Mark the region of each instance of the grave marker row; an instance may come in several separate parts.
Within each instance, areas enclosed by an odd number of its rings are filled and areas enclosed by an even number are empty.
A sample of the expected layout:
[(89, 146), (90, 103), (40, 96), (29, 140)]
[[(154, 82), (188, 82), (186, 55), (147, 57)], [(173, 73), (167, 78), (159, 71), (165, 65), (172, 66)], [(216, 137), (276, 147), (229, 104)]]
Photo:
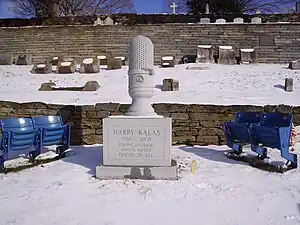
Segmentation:
[[(232, 64), (236, 64), (236, 57), (235, 52), (232, 46), (219, 46), (218, 49), (218, 63), (221, 64), (226, 64), (230, 65)], [(197, 55), (196, 62), (199, 63), (212, 63), (214, 62), (213, 51), (212, 45), (198, 45), (197, 48)], [(245, 64), (254, 63), (256, 62), (256, 53), (255, 49), (251, 48), (246, 49), (245, 47), (244, 49), (240, 49), (240, 51), (241, 63)]]
[(96, 21), (94, 21), (94, 26), (101, 25), (114, 25), (114, 23), (113, 19), (112, 19), (109, 17), (108, 17), (104, 20), (102, 20), (102, 19), (98, 17)]
[[(251, 19), (251, 23), (255, 24), (260, 23), (262, 23), (262, 19), (259, 17), (254, 17)], [(244, 19), (240, 17), (236, 17), (238, 18), (234, 18), (233, 23), (237, 24), (244, 23)], [(200, 20), (200, 24), (206, 24), (211, 23), (210, 18), (201, 18)], [(226, 20), (222, 18), (220, 18), (215, 21), (215, 24), (225, 24), (226, 22)]]

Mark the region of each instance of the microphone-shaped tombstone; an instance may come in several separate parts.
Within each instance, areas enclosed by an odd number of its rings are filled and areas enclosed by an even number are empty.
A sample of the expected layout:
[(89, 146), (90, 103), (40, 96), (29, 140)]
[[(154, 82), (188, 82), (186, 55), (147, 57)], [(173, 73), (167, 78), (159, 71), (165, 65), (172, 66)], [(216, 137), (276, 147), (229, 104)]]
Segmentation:
[(153, 68), (154, 60), (154, 49), (152, 41), (147, 37), (140, 35), (138, 35), (130, 41), (128, 50), (129, 54), (129, 67), (128, 74), (129, 84), (128, 86), (129, 90), (129, 94), (132, 99), (132, 102), (125, 116), (158, 116), (155, 112), (151, 104), (150, 100), (153, 95), (153, 82), (154, 72)]

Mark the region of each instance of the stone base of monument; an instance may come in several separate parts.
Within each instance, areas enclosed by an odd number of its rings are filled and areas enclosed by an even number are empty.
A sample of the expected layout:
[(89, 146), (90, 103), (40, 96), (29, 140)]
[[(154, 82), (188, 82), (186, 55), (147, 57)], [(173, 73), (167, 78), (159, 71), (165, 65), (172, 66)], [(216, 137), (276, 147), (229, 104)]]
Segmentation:
[(159, 116), (112, 116), (103, 119), (103, 162), (96, 169), (96, 178), (103, 179), (124, 179), (128, 178), (133, 179), (142, 179), (177, 180), (177, 166), (176, 161), (171, 159), (172, 137), (172, 119)]
[(177, 180), (178, 178), (177, 173), (177, 169), (176, 160), (175, 162), (174, 160), (175, 164), (174, 166), (164, 167), (159, 167), (131, 166), (133, 167), (127, 166), (97, 166), (96, 169), (96, 178), (104, 180), (113, 179), (133, 179), (156, 180)]

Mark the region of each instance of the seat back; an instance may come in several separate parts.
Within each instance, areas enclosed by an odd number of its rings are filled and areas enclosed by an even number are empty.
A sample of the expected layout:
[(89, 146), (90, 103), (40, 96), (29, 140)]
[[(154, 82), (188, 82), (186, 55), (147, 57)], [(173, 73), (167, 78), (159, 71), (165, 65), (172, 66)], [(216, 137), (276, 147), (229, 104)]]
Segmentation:
[(235, 117), (235, 121), (238, 123), (259, 123), (261, 119), (262, 115), (262, 112), (237, 112)]
[(39, 117), (34, 117), (32, 118), (34, 127), (37, 128), (58, 128), (63, 126), (63, 122), (61, 116), (37, 116)]
[[(276, 112), (271, 112), (269, 113), (264, 113), (260, 124), (252, 127), (252, 131), (254, 138), (257, 142), (258, 143), (262, 144), (268, 147), (274, 148), (281, 149), (283, 142), (285, 146), (288, 146), (289, 144), (293, 119), (293, 115), (292, 114)], [(280, 133), (280, 128), (286, 128), (281, 132)]]
[(260, 125), (268, 127), (291, 127), (293, 120), (293, 115), (288, 113), (272, 112), (268, 113), (264, 113), (261, 121)]
[(36, 143), (37, 131), (33, 126), (33, 122), (32, 122), (31, 118), (11, 118), (3, 120), (0, 121), (3, 138), (1, 143), (2, 147), (6, 148), (9, 150), (16, 151), (21, 150), (28, 149), (35, 146)]
[(58, 145), (62, 143), (66, 134), (66, 130), (62, 120), (61, 116), (38, 116), (40, 117), (36, 117), (32, 118), (33, 122), (35, 128), (40, 128), (42, 132), (41, 135), (41, 145), (43, 146)]
[(1, 129), (3, 133), (5, 132), (16, 131), (16, 132), (20, 131), (24, 131), (33, 129), (33, 120), (32, 122), (31, 118), (10, 118), (8, 119), (2, 120), (0, 121), (1, 125)]

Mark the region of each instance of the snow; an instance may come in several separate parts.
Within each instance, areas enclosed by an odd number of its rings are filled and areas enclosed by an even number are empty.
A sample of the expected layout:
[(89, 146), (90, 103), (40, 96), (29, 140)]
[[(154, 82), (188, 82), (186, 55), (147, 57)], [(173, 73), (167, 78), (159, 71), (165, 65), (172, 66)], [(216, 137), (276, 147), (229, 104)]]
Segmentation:
[[(208, 225), (291, 225), (300, 224), (300, 184), (299, 168), (282, 174), (266, 172), (227, 158), (223, 154), (230, 149), (225, 146), (172, 146), (172, 156), (180, 165), (178, 181), (112, 180), (99, 180), (94, 178), (96, 165), (101, 165), (102, 145), (71, 147), (67, 157), (60, 160), (14, 173), (0, 174), (0, 224), (7, 225), (15, 224), (20, 225), (42, 224), (47, 225), (170, 225), (184, 224), (195, 225), (203, 224)], [(286, 65), (274, 64), (240, 65), (227, 66), (214, 64), (190, 64), (194, 66), (203, 66), (202, 70), (186, 70), (187, 65), (178, 65), (174, 68), (155, 68), (153, 102), (212, 104), (220, 105), (243, 104), (263, 105), (275, 104), (300, 105), (299, 97), (300, 91), (299, 71), (288, 70)], [(31, 66), (0, 66), (0, 100), (20, 102), (28, 102), (37, 101), (58, 104), (91, 104), (108, 102), (131, 103), (127, 89), (127, 66), (120, 70), (110, 71), (103, 69), (97, 74), (31, 74)], [(92, 79), (100, 82), (101, 88), (95, 92), (37, 92), (43, 82), (53, 81), (59, 86), (81, 86)], [(159, 88), (164, 78), (174, 78), (180, 81), (180, 92), (162, 92)], [(25, 164), (28, 159), (14, 155), (4, 164), (8, 167)], [(284, 92), (282, 87), (286, 77), (294, 78), (294, 92)], [(270, 157), (274, 162), (283, 161), (278, 150), (270, 150)], [(190, 172), (193, 159), (198, 163), (195, 175)], [(45, 151), (39, 158), (55, 156), (53, 151)], [(300, 149), (299, 144), (295, 148), (298, 153)]]
[[(294, 225), (300, 223), (299, 205), (300, 201), (299, 176), (299, 169), (292, 170), (284, 174), (272, 173), (259, 170), (243, 163), (228, 159), (223, 155), (228, 148), (224, 146), (196, 146), (192, 147), (180, 146), (173, 146), (172, 155), (182, 166), (180, 170), (180, 177), (178, 181), (136, 180), (99, 180), (94, 178), (95, 167), (101, 163), (102, 145), (94, 145), (90, 146), (73, 147), (66, 158), (40, 166), (24, 170), (16, 173), (0, 174), (0, 224), (7, 225), (15, 224), (26, 225), (38, 224), (49, 225), (100, 225), (141, 225), (182, 224), (197, 225), (201, 224), (210, 225), (251, 225), (255, 224), (274, 225)], [(195, 175), (191, 174), (191, 164), (194, 159), (198, 163)], [(279, 151), (270, 151), (271, 159), (281, 159)], [(13, 159), (9, 161), (8, 166), (20, 163), (20, 159)], [(44, 157), (52, 157), (55, 153), (49, 152)], [(300, 151), (300, 145), (296, 149)]]
[[(286, 69), (288, 65), (282, 64), (224, 65), (216, 64), (202, 64), (192, 64), (176, 65), (175, 68), (163, 68), (155, 67), (154, 86), (154, 95), (152, 99), (153, 103), (176, 103), (191, 104), (242, 105), (246, 104), (253, 105), (282, 104), (299, 106), (300, 86), (300, 71)], [(48, 103), (59, 104), (93, 105), (97, 103), (109, 102), (130, 103), (131, 99), (128, 93), (128, 67), (126, 66), (119, 70), (108, 71), (104, 67), (98, 74), (80, 74), (77, 72), (73, 74), (30, 74), (31, 66), (13, 66), (0, 66), (0, 100), (19, 102), (29, 102), (36, 101)], [(86, 82), (92, 80), (97, 80), (101, 87), (97, 92), (83, 92), (67, 91), (43, 92), (37, 90), (43, 82), (55, 82), (59, 87), (64, 86), (83, 86)], [(160, 89), (164, 78), (173, 78), (180, 81), (180, 90), (173, 92), (162, 92)], [(294, 88), (293, 92), (286, 92), (283, 90), (284, 80), (289, 77), (294, 80)], [(186, 70), (187, 66), (201, 66), (200, 70)]]

